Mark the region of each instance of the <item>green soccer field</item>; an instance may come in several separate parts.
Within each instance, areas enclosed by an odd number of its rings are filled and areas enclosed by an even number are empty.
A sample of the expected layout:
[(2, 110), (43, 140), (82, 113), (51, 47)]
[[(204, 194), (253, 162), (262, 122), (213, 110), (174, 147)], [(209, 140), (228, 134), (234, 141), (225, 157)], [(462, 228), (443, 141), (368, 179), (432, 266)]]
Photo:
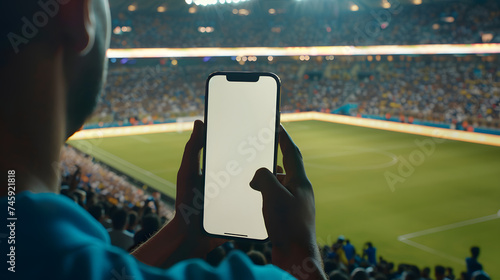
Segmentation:
[[(317, 211), (317, 231), (318, 241), (323, 244), (331, 244), (341, 234), (349, 238), (359, 253), (366, 241), (371, 241), (377, 249), (378, 255), (396, 263), (412, 263), (420, 267), (440, 265), (453, 267), (457, 276), (466, 269), (464, 260), (469, 254), (469, 249), (473, 244), (481, 247), (480, 261), (493, 279), (500, 278), (500, 268), (497, 264), (500, 257), (500, 243), (498, 239), (500, 232), (500, 147), (437, 139), (421, 136), (317, 121), (288, 122), (283, 124), (302, 151), (308, 175), (314, 187)], [(70, 144), (123, 172), (170, 195), (175, 195), (176, 172), (179, 166), (184, 146), (191, 132), (167, 133), (72, 141)]]

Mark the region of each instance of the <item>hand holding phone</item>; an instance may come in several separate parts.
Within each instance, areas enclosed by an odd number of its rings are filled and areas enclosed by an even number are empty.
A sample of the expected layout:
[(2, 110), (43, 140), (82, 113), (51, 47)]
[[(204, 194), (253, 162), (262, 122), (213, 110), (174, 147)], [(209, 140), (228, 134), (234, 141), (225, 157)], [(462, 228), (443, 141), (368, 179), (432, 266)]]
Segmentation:
[(277, 128), (279, 124), (279, 104), (280, 82), (278, 77), (271, 73), (239, 72), (218, 72), (211, 75), (207, 81), (205, 107), (206, 141), (203, 160), (204, 172), (204, 191), (203, 228), (208, 234), (226, 238), (240, 238), (256, 240), (267, 240), (267, 234), (262, 213), (262, 197), (259, 192), (252, 189), (249, 184), (256, 170), (262, 167), (275, 171), (277, 147)]
[(283, 164), (286, 174), (276, 176), (266, 168), (262, 168), (257, 171), (250, 184), (252, 188), (261, 192), (263, 199), (263, 212), (268, 233), (273, 246), (272, 256), (273, 264), (289, 272), (299, 279), (326, 279), (323, 268), (321, 259), (316, 241), (315, 224), (315, 206), (313, 189), (305, 171), (301, 153), (286, 131), (281, 126), (279, 134), (279, 142), (283, 156)]

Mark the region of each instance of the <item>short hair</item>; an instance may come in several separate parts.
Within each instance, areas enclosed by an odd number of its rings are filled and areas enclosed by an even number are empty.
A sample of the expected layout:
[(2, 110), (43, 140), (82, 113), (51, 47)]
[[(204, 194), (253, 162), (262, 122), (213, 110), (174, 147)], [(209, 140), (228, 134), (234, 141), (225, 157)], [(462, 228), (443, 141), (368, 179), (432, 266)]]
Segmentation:
[(261, 252), (253, 250), (252, 250), (247, 253), (247, 256), (251, 259), (254, 264), (259, 265), (265, 265), (267, 264), (266, 257)]
[(431, 271), (429, 267), (425, 267), (421, 272), (421, 276), (427, 278), (429, 278), (430, 274), (430, 270)]
[(413, 271), (409, 270), (405, 272), (405, 276), (404, 280), (415, 280), (419, 279), (419, 276)]
[(104, 215), (104, 211), (103, 207), (97, 204), (98, 205), (94, 205), (88, 208), (88, 211), (92, 217), (94, 217), (98, 222)]
[(330, 274), (330, 272), (333, 272), (338, 269), (338, 264), (332, 260), (330, 259), (328, 259), (324, 261), (324, 267), (325, 273)]
[(137, 212), (133, 211), (130, 211), (128, 214), (129, 221), (129, 225), (134, 225), (136, 223), (138, 216)]
[(160, 227), (160, 225), (159, 220), (157, 215), (153, 213), (152, 213), (145, 215), (142, 219), (142, 224), (141, 222), (142, 229), (146, 232), (151, 233), (151, 234), (157, 231)]
[(211, 265), (215, 267), (219, 265), (219, 263), (223, 260), (226, 255), (226, 253), (224, 249), (220, 246), (215, 248), (207, 254), (206, 261)]
[(364, 268), (357, 268), (353, 270), (351, 274), (351, 279), (354, 280), (368, 280), (369, 278), (368, 274)]
[(445, 270), (444, 266), (438, 265), (436, 266), (435, 267), (435, 275), (443, 275), (445, 274)]
[(124, 228), (128, 222), (128, 215), (127, 211), (121, 208), (116, 211), (115, 212), (112, 217), (112, 222), (113, 228), (117, 230), (121, 230), (124, 229)]
[(332, 280), (349, 280), (349, 278), (346, 274), (339, 270), (333, 270), (329, 275), (329, 279)]

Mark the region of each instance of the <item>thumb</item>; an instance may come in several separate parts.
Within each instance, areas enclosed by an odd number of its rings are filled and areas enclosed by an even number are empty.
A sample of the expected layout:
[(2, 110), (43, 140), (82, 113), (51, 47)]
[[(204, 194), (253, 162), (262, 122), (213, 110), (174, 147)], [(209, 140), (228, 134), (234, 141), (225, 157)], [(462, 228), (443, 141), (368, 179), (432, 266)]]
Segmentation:
[(199, 157), (200, 155), (200, 151), (204, 144), (204, 137), (203, 139), (204, 127), (203, 122), (196, 120), (194, 126), (192, 134), (185, 147), (180, 169), (184, 171), (189, 172), (189, 174), (195, 174), (199, 173), (200, 165)]
[(291, 194), (278, 180), (276, 176), (266, 168), (259, 168), (256, 172), (250, 184), (253, 189), (261, 192), (264, 199), (269, 198), (277, 198), (285, 196), (290, 196)]

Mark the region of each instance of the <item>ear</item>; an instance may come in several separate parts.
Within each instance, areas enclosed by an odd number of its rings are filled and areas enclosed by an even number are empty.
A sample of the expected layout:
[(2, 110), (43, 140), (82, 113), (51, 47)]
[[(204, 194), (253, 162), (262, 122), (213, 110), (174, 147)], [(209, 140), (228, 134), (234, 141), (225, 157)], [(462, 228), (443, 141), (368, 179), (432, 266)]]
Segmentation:
[(76, 52), (82, 56), (87, 54), (92, 48), (94, 44), (96, 32), (96, 28), (95, 13), (93, 7), (93, 0), (63, 0), (57, 2), (63, 2), (60, 7), (61, 9), (59, 18), (63, 31), (63, 37), (67, 45)]

